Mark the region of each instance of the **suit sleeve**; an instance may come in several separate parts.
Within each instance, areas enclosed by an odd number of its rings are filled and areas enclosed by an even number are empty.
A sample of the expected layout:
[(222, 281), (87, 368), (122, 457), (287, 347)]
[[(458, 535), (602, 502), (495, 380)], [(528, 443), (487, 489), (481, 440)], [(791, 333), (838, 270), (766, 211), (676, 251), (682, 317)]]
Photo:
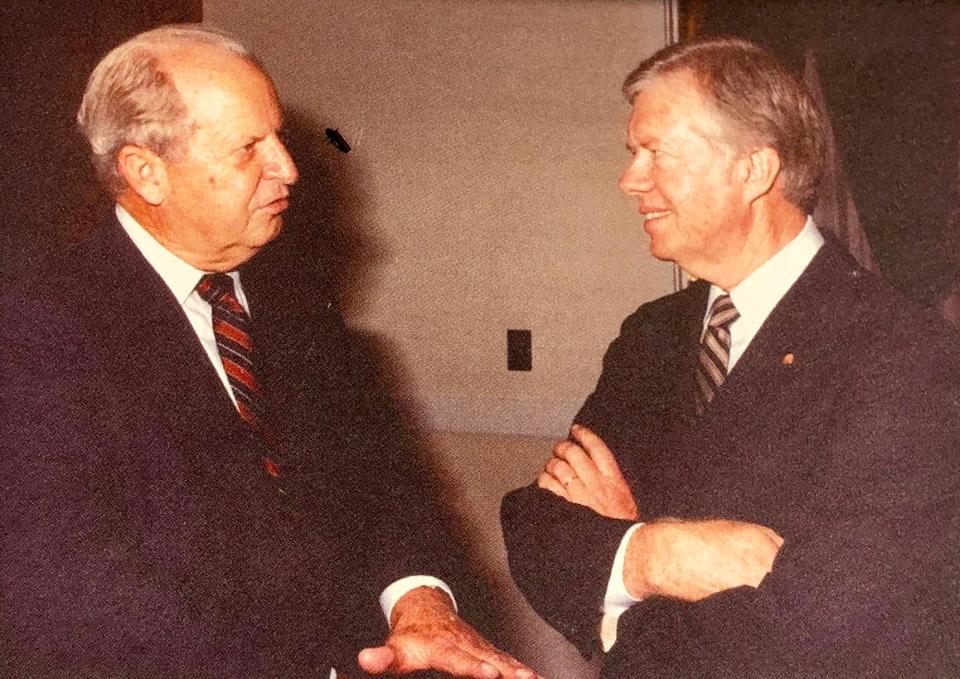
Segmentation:
[[(958, 668), (958, 514), (960, 395), (956, 365), (949, 350), (938, 353), (913, 344), (878, 344), (864, 350), (831, 403), (816, 405), (824, 444), (807, 452), (822, 458), (822, 465), (802, 507), (793, 513), (804, 518), (785, 527), (775, 526), (786, 538), (771, 573), (758, 588), (743, 587), (724, 591), (694, 604), (655, 598), (636, 605), (621, 619), (620, 639), (606, 665), (611, 676), (645, 676), (636, 668), (656, 668), (650, 676), (746, 677), (793, 676), (956, 676)], [(811, 441), (822, 437), (811, 431)]]
[[(604, 596), (618, 545), (632, 522), (606, 518), (587, 508), (566, 501), (534, 484), (511, 492), (505, 496), (501, 506), (501, 521), (511, 574), (528, 601), (541, 617), (570, 640), (584, 656), (590, 656), (600, 649), (599, 630)], [(621, 407), (629, 407), (631, 395), (623, 386), (628, 382), (625, 372), (642, 368), (642, 361), (635, 360), (633, 330), (640, 322), (636, 316), (627, 319), (618, 338), (609, 347), (604, 358), (604, 368), (597, 387), (574, 420), (591, 428), (615, 450), (618, 442), (625, 437), (609, 424), (616, 422), (615, 411)]]
[(568, 638), (584, 656), (589, 657), (600, 649), (599, 628), (603, 599), (618, 544), (632, 523), (602, 517), (588, 509), (568, 502), (540, 488), (531, 486), (513, 491), (505, 497), (501, 507), (501, 515), (511, 574), (530, 604), (544, 620)]
[(348, 329), (337, 318), (330, 321), (323, 346), (318, 348), (328, 366), (323, 379), (330, 381), (328, 392), (333, 395), (323, 401), (332, 432), (340, 443), (332, 453), (337, 459), (325, 462), (340, 487), (346, 491), (342, 505), (353, 546), (367, 572), (365, 582), (373, 601), (377, 601), (384, 588), (401, 578), (412, 575), (430, 575), (445, 581), (457, 591), (463, 556), (457, 542), (450, 533), (439, 502), (439, 490), (431, 470), (422, 456), (423, 450), (383, 378), (381, 360), (368, 338)]

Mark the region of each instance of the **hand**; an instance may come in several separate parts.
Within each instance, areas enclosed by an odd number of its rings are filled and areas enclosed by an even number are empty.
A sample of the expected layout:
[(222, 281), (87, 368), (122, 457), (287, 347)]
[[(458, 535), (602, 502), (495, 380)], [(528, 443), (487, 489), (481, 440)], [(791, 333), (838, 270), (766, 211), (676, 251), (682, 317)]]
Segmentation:
[(424, 586), (413, 589), (398, 600), (391, 615), (391, 631), (383, 646), (363, 649), (358, 655), (358, 663), (363, 670), (371, 674), (403, 674), (430, 669), (442, 671), (453, 675), (483, 679), (536, 679), (536, 673), (511, 657), (497, 650), (458, 616), (449, 597), (442, 590)]
[(537, 481), (539, 487), (550, 491), (568, 501), (583, 505), (604, 516), (634, 521), (639, 517), (637, 504), (613, 454), (600, 437), (586, 427), (572, 425), (570, 432), (575, 441), (563, 440), (556, 443), (553, 450), (553, 456), (547, 462)]
[(697, 601), (720, 591), (746, 585), (756, 588), (770, 571), (784, 539), (769, 528), (754, 524), (725, 520), (683, 521), (665, 519), (643, 525), (634, 532), (627, 549), (623, 579), (629, 592), (639, 598), (657, 595), (688, 601)]

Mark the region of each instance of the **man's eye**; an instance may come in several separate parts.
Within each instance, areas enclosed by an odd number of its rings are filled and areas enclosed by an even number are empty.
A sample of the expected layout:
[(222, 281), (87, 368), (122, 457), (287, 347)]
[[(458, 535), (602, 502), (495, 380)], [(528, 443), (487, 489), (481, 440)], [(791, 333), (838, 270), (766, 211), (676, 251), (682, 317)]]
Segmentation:
[(249, 156), (253, 154), (256, 148), (257, 143), (256, 139), (248, 143), (237, 149), (237, 154), (243, 156)]

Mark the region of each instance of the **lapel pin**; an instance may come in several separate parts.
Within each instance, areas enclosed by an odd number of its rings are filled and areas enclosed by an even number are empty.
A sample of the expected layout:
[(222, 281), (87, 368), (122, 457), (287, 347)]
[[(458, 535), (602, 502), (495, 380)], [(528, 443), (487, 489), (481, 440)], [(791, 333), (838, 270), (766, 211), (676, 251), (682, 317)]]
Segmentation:
[(276, 478), (280, 476), (280, 469), (277, 463), (268, 457), (263, 457), (262, 460), (263, 465), (267, 473), (271, 476)]
[(793, 366), (795, 359), (794, 353), (788, 353), (783, 356), (782, 360), (782, 364), (786, 366)]

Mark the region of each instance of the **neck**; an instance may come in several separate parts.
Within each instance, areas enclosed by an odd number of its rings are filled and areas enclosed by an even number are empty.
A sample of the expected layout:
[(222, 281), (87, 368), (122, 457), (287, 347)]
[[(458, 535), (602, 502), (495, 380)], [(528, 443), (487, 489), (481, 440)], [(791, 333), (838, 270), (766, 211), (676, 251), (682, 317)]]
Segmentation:
[(173, 237), (175, 230), (168, 227), (167, 221), (159, 208), (146, 202), (135, 193), (128, 190), (119, 196), (117, 201), (160, 245), (183, 261), (202, 271), (226, 271), (235, 268), (231, 263), (199, 255), (196, 248), (187, 243)]
[(743, 245), (733, 259), (721, 262), (715, 275), (703, 277), (727, 292), (734, 288), (795, 238), (802, 230), (806, 222), (806, 215), (797, 207), (784, 201), (756, 201), (750, 208), (750, 227)]

